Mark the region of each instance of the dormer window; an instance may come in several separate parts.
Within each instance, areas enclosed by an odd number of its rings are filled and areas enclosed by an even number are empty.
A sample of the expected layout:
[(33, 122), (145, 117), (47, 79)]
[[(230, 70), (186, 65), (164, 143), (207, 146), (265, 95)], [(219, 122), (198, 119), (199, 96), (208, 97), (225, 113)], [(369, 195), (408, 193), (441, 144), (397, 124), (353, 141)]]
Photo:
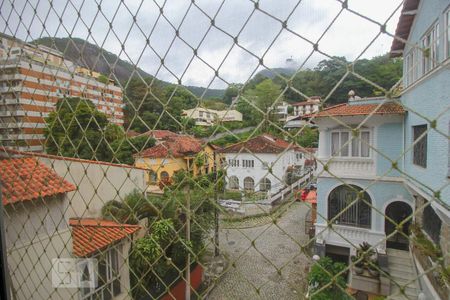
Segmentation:
[(366, 130), (360, 131), (359, 136), (352, 138), (352, 132), (349, 130), (336, 130), (331, 132), (331, 155), (335, 157), (359, 157), (366, 158), (370, 157), (370, 131)]

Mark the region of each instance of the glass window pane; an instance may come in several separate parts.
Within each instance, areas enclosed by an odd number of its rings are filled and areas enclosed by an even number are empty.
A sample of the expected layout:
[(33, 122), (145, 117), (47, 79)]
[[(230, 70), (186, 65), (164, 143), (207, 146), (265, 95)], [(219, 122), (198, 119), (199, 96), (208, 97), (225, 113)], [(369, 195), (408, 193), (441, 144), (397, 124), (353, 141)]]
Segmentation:
[(349, 156), (349, 146), (347, 142), (349, 141), (349, 133), (347, 132), (342, 132), (341, 135), (341, 156)]
[(362, 132), (361, 135), (361, 157), (369, 157), (370, 155), (370, 149), (369, 145), (370, 141), (370, 133), (368, 132)]
[(359, 155), (359, 148), (360, 140), (357, 138), (352, 138), (352, 150), (351, 152), (353, 157), (358, 157)]
[(337, 155), (339, 148), (339, 134), (338, 132), (334, 132), (333, 134), (332, 132), (331, 147), (332, 155)]
[(447, 56), (450, 57), (450, 9), (447, 13)]

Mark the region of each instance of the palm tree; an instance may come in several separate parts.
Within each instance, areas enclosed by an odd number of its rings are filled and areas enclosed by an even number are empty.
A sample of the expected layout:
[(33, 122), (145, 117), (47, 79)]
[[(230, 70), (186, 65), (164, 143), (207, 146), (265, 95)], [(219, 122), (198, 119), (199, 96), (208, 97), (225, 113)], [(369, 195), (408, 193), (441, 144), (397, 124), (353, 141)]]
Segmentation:
[(126, 196), (122, 201), (112, 200), (107, 202), (102, 208), (102, 214), (103, 218), (115, 221), (116, 222), (128, 224), (138, 224), (139, 220), (146, 218), (151, 218), (155, 217), (159, 215), (159, 210), (150, 200), (137, 190), (135, 190)]

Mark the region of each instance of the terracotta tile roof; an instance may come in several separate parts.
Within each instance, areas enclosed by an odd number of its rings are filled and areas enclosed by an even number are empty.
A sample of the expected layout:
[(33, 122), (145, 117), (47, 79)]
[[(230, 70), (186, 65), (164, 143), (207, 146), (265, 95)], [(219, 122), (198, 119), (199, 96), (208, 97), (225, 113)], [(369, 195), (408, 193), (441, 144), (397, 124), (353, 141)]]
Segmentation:
[(150, 130), (148, 131), (138, 135), (141, 136), (148, 136), (152, 137), (156, 139), (165, 139), (169, 137), (173, 137), (179, 135), (169, 130)]
[(406, 111), (404, 109), (401, 105), (394, 103), (386, 103), (379, 106), (379, 104), (358, 104), (352, 105), (345, 103), (329, 107), (311, 116), (319, 117), (340, 116), (368, 115), (371, 114), (377, 114), (381, 115), (386, 114), (402, 114)]
[(135, 155), (137, 157), (153, 158), (157, 158), (174, 157), (174, 158), (181, 157), (198, 153), (202, 150), (202, 142), (194, 137), (189, 136), (175, 135), (177, 136), (168, 137), (161, 143), (153, 147), (147, 149)]
[(282, 139), (273, 136), (268, 134), (263, 134), (246, 141), (242, 142), (223, 148), (217, 152), (224, 153), (236, 153), (240, 152), (261, 153), (280, 153), (289, 148), (299, 150), (302, 148), (297, 147)]
[(135, 137), (140, 135), (140, 133), (133, 130), (129, 130), (126, 132), (126, 136), (129, 137)]
[(113, 163), (101, 161), (92, 160), (76, 158), (68, 157), (61, 156), (48, 154), (35, 152), (21, 151), (1, 146), (0, 145), (0, 152), (9, 153), (6, 155), (10, 156), (13, 155), (17, 155), (29, 157), (38, 157), (47, 158), (53, 160), (57, 160), (70, 161), (89, 164), (105, 165), (106, 166), (125, 168), (141, 170), (148, 170), (145, 168), (137, 167), (130, 165)]
[(72, 235), (73, 253), (75, 256), (82, 257), (90, 256), (96, 252), (103, 249), (116, 242), (138, 231), (141, 227), (138, 225), (120, 224), (113, 221), (85, 218), (81, 219), (73, 218), (68, 221), (72, 229)]
[(417, 10), (419, 5), (420, 0), (404, 0), (403, 6), (399, 20), (397, 26), (395, 33), (395, 37), (392, 43), (390, 53), (390, 57), (397, 57), (402, 55), (402, 52), (405, 46), (404, 42), (396, 38), (400, 38), (406, 41), (409, 37), (410, 31), (415, 18), (415, 14), (408, 14), (404, 12), (409, 12)]
[(0, 180), (2, 184), (1, 188), (3, 205), (14, 203), (21, 201), (30, 201), (42, 197), (51, 196), (72, 191), (76, 189), (76, 187), (62, 178), (52, 170), (34, 158), (29, 157), (27, 158), (8, 158), (0, 160)]

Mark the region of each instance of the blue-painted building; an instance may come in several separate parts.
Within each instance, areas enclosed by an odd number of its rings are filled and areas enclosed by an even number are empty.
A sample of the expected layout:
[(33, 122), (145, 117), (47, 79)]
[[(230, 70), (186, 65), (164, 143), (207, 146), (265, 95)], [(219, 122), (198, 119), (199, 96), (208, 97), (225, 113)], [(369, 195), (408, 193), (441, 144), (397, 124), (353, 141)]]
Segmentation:
[[(318, 217), (316, 225), (316, 252), (344, 260), (355, 253), (355, 249), (361, 242), (369, 242), (382, 256), (391, 249), (411, 250), (409, 226), (414, 221), (429, 239), (439, 246), (444, 256), (444, 265), (450, 265), (450, 140), (450, 0), (421, 1), (417, 0), (405, 0), (391, 50), (391, 57), (403, 56), (404, 73), (400, 96), (392, 99), (381, 98), (359, 99), (351, 90), (348, 103), (328, 108), (317, 114), (315, 120), (320, 132), (318, 158), (322, 167), (318, 174)], [(433, 285), (427, 276), (423, 276), (414, 288), (415, 296), (422, 293), (431, 300), (443, 295), (433, 290)], [(412, 252), (411, 256), (415, 269), (419, 274), (424, 269)]]

